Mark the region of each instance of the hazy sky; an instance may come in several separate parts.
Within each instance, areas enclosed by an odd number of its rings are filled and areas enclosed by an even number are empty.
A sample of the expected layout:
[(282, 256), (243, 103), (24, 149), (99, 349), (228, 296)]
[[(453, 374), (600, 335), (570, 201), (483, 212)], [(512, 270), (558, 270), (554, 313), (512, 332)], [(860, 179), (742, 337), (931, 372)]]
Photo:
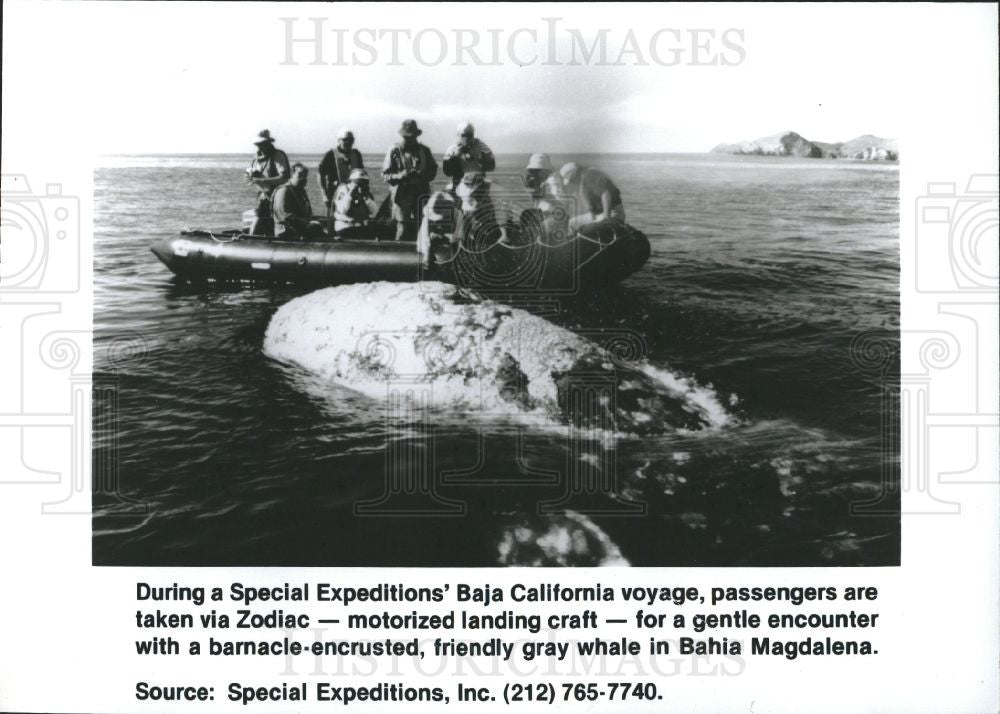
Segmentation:
[[(381, 151), (396, 139), (400, 120), (413, 117), (425, 130), (423, 140), (439, 153), (452, 141), (457, 121), (474, 120), (481, 136), (500, 152), (707, 151), (717, 143), (744, 140), (791, 129), (813, 139), (839, 142), (863, 133), (899, 137), (920, 81), (942, 92), (963, 91), (979, 82), (976, 58), (993, 33), (986, 6), (960, 8), (929, 5), (713, 5), (706, 7), (663, 5), (527, 5), (480, 4), (393, 6), (298, 5), (261, 3), (30, 3), (4, 2), (3, 93), (5, 142), (20, 130), (48, 127), (54, 142), (85, 142), (102, 153), (245, 152), (258, 129), (269, 127), (281, 146), (293, 152), (317, 152), (330, 146), (337, 126), (352, 126), (364, 151)], [(933, 37), (942, 31), (968, 36), (969, 72), (960, 76), (933, 76)], [(478, 40), (473, 49), (488, 63), (495, 37), (501, 66), (456, 66), (459, 29)], [(286, 17), (296, 38), (311, 36), (314, 17), (322, 19), (323, 65), (314, 65), (315, 45), (293, 45), (293, 65), (286, 65)], [(603, 31), (608, 50), (602, 67), (598, 53), (585, 62), (572, 30), (589, 46)], [(390, 31), (398, 30), (399, 63), (392, 64)], [(338, 38), (344, 38), (344, 64), (338, 65)]]

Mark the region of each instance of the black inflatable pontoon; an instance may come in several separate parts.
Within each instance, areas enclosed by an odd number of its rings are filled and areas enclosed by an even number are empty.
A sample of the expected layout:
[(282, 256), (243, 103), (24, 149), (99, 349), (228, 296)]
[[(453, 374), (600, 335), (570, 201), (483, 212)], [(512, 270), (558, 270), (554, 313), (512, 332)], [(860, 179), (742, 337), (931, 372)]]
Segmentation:
[(429, 267), (425, 268), (413, 242), (355, 241), (291, 242), (246, 235), (236, 230), (217, 233), (202, 230), (184, 231), (180, 235), (155, 241), (150, 250), (179, 278), (192, 282), (214, 281), (235, 282), (301, 283), (319, 286), (378, 281), (407, 282), (438, 280), (480, 289), (572, 292), (583, 287), (592, 288), (616, 284), (642, 267), (651, 252), (647, 236), (629, 226), (618, 226), (584, 236), (578, 234), (558, 242), (545, 242), (543, 238), (521, 243), (496, 242), (484, 249), (438, 247)]

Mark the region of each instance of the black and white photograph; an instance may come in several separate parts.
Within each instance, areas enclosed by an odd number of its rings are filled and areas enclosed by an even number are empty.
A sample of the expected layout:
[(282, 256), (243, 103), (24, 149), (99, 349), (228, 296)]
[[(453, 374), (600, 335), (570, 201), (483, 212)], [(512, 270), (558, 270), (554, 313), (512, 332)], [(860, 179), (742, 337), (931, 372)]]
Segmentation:
[(975, 714), (1000, 711), (1000, 367), (1000, 41), (996, 3), (440, 3), (9, 0), (3, 3), (0, 274), (0, 712), (380, 712), (675, 712)]
[[(276, 61), (265, 76), (231, 76), (205, 108), (119, 138), (149, 152), (108, 155), (95, 173), (95, 460), (109, 477), (94, 494), (93, 560), (96, 565), (645, 566), (898, 565), (900, 544), (897, 429), (899, 326), (899, 122), (890, 90), (856, 81), (881, 59), (861, 53), (836, 65), (841, 79), (832, 98), (775, 85), (794, 69), (754, 65), (750, 40), (739, 27), (661, 32), (580, 29), (569, 15), (496, 31), (420, 29), (370, 43), (368, 31), (334, 32), (329, 19), (292, 16), (274, 22)], [(177, 102), (209, 80), (196, 75), (172, 89)], [(671, 83), (670, 70), (682, 65), (706, 79)], [(212, 112), (245, 97), (244, 110)], [(309, 91), (319, 79), (331, 92)]]

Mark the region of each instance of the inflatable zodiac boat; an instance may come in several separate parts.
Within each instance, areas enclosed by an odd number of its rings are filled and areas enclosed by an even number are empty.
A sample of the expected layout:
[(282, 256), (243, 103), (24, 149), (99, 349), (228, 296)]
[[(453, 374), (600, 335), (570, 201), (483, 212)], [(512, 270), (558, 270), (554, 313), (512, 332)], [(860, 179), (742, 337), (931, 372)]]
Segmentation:
[(530, 239), (528, 232), (516, 230), (489, 245), (474, 247), (465, 244), (435, 247), (431, 261), (425, 264), (414, 243), (390, 240), (286, 241), (251, 235), (235, 230), (218, 233), (202, 230), (191, 230), (155, 242), (150, 249), (180, 279), (195, 283), (210, 281), (232, 282), (292, 283), (325, 286), (376, 281), (409, 282), (435, 280), (477, 289), (556, 292), (574, 292), (581, 288), (597, 288), (616, 284), (641, 268), (649, 257), (650, 247), (645, 234), (626, 225), (617, 225), (583, 235), (578, 233), (556, 241), (540, 235)]

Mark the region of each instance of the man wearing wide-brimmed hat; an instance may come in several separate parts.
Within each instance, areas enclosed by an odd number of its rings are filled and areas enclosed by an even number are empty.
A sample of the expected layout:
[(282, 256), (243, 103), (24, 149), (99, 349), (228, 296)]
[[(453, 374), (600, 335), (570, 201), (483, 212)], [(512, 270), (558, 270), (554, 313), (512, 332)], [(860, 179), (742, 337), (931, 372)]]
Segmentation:
[(548, 155), (544, 153), (535, 153), (530, 156), (526, 169), (526, 173), (524, 181), (536, 202), (544, 198), (558, 198), (562, 192), (562, 181), (554, 173), (554, 169)]
[(438, 167), (429, 148), (418, 142), (417, 137), (422, 133), (415, 120), (409, 119), (403, 122), (399, 132), (403, 140), (389, 149), (383, 162), (382, 177), (391, 186), (392, 216), (396, 223), (396, 240), (416, 240), (420, 217), (421, 201), (430, 195), (430, 183), (436, 176)]
[(251, 235), (272, 235), (274, 228), (272, 218), (271, 197), (275, 189), (290, 178), (290, 167), (287, 155), (276, 147), (268, 129), (262, 129), (252, 141), (257, 149), (256, 157), (246, 171), (245, 182), (257, 186), (259, 190), (255, 212), (255, 217), (250, 229)]
[(569, 212), (574, 204), (573, 199), (564, 195), (562, 179), (555, 170), (549, 156), (544, 153), (535, 153), (530, 156), (525, 171), (524, 184), (529, 191), (533, 200), (533, 207), (522, 212), (520, 222), (523, 235), (537, 235), (540, 230), (542, 236), (548, 241), (562, 242), (569, 233), (567, 226)]

